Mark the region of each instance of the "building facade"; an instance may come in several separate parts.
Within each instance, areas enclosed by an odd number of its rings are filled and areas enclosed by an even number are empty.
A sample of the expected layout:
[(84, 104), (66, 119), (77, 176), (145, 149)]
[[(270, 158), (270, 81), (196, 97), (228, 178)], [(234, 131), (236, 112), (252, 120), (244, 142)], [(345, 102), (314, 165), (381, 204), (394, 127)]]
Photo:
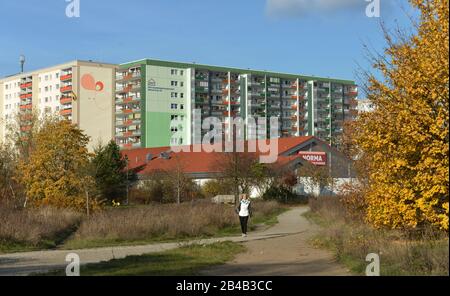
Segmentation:
[[(353, 120), (357, 114), (357, 101), (358, 89), (354, 81), (233, 68), (145, 59), (120, 65), (116, 73), (115, 126), (115, 139), (122, 149), (172, 146), (200, 143), (207, 130), (201, 130), (201, 137), (197, 136), (196, 127), (201, 126), (205, 118), (216, 117), (223, 125), (224, 138), (229, 134), (234, 118), (241, 118), (245, 123), (245, 139), (270, 137), (271, 132), (270, 118), (276, 118), (279, 124), (275, 137), (315, 136), (333, 145), (341, 133), (344, 121)], [(258, 118), (258, 130), (251, 129), (250, 120)]]
[(75, 61), (35, 71), (27, 73), (23, 73), (0, 79), (0, 139), (4, 141), (7, 131), (5, 126), (19, 114), (21, 131), (25, 134), (31, 128), (30, 123), (31, 113), (35, 112), (40, 116), (47, 114), (53, 114), (69, 120), (78, 125), (91, 139), (90, 148), (100, 143), (105, 143), (114, 138), (115, 132), (114, 119), (115, 65), (82, 61)]

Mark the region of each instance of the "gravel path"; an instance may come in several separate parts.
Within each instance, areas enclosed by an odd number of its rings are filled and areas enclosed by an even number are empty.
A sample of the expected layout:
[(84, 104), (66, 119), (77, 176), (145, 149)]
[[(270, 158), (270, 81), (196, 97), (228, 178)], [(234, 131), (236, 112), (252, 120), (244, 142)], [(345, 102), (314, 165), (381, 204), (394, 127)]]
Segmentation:
[(337, 264), (330, 253), (324, 250), (314, 248), (308, 243), (308, 239), (317, 232), (318, 227), (307, 220), (302, 214), (309, 210), (303, 207), (294, 209), (285, 213), (278, 217), (279, 223), (265, 231), (266, 238), (252, 240), (251, 233), (249, 241), (244, 243), (247, 248), (247, 252), (238, 255), (232, 262), (205, 270), (201, 273), (205, 275), (226, 276), (329, 276), (350, 275), (349, 271), (339, 264)]
[[(317, 228), (301, 215), (309, 209), (303, 207), (293, 209), (278, 216), (279, 223), (274, 226), (264, 230), (259, 230), (249, 234), (247, 238), (237, 237), (231, 237), (197, 240), (189, 242), (194, 243), (207, 244), (225, 241), (243, 242), (249, 251), (238, 256), (235, 260), (227, 264), (206, 270), (204, 275), (347, 275), (347, 271), (333, 261), (332, 255), (325, 251), (315, 249), (308, 245), (307, 240)], [(27, 275), (31, 273), (48, 271), (58, 269), (64, 269), (67, 264), (65, 260), (67, 254), (74, 253), (79, 255), (81, 264), (93, 263), (122, 258), (131, 255), (140, 255), (173, 249), (189, 243), (163, 243), (138, 246), (123, 246), (76, 250), (55, 250), (19, 253), (0, 255), (0, 276)]]

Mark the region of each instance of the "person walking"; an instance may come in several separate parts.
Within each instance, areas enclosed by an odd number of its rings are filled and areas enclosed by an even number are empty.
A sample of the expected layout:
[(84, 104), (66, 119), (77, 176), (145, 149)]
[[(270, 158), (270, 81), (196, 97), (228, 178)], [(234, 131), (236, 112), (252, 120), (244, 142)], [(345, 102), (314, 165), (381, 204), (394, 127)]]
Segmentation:
[(246, 194), (242, 194), (241, 197), (239, 204), (236, 210), (236, 211), (239, 216), (242, 233), (242, 237), (246, 237), (247, 235), (247, 228), (249, 217), (253, 216), (252, 215), (252, 211), (251, 202), (248, 198)]

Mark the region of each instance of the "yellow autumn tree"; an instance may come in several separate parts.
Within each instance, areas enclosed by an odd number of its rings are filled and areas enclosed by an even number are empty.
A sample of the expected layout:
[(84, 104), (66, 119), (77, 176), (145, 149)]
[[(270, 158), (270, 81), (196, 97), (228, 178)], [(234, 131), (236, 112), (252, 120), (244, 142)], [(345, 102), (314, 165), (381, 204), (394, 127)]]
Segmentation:
[(379, 227), (385, 226), (391, 228), (414, 228), (425, 225), (432, 225), (440, 229), (449, 230), (449, 196), (449, 158), (449, 112), (449, 0), (410, 0), (411, 4), (420, 11), (420, 18), (417, 23), (417, 32), (409, 36), (402, 34), (386, 34), (388, 46), (383, 55), (375, 57), (375, 68), (381, 71), (384, 79), (380, 80), (371, 75), (367, 86), (368, 97), (374, 105), (376, 111), (362, 114), (355, 124), (356, 130), (355, 141), (364, 155), (368, 171), (368, 186), (365, 194), (367, 203), (367, 220)]
[[(19, 174), (18, 178), (25, 187), (28, 204), (32, 206), (39, 206), (48, 205), (63, 208), (70, 208), (78, 210), (85, 210), (89, 192), (91, 190), (94, 183), (92, 178), (88, 172), (90, 155), (86, 147), (89, 141), (88, 136), (84, 135), (81, 130), (70, 122), (66, 120), (62, 121), (55, 119), (47, 119), (35, 136), (35, 144), (28, 159), (21, 161), (19, 165)], [(90, 208), (96, 209), (98, 205), (95, 199), (90, 199)]]

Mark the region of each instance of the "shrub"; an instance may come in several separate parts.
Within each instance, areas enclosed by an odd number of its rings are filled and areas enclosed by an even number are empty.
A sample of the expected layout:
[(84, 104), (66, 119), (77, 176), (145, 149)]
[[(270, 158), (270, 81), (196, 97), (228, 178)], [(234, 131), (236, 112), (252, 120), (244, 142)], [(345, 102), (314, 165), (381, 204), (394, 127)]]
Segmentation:
[(262, 196), (263, 200), (270, 201), (277, 201), (281, 203), (301, 203), (305, 204), (308, 202), (308, 198), (305, 196), (298, 195), (293, 192), (289, 189), (284, 186), (279, 185), (281, 186), (271, 186)]

